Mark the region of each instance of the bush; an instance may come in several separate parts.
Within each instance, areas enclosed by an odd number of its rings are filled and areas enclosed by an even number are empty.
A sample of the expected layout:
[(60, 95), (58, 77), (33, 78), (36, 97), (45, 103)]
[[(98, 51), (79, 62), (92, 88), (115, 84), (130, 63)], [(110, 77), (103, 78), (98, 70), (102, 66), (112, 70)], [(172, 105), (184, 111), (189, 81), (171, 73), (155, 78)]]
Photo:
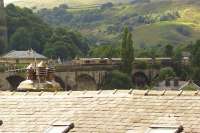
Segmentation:
[(126, 74), (116, 70), (117, 71), (113, 71), (107, 74), (104, 80), (103, 89), (130, 89), (132, 85), (131, 80), (131, 78)]

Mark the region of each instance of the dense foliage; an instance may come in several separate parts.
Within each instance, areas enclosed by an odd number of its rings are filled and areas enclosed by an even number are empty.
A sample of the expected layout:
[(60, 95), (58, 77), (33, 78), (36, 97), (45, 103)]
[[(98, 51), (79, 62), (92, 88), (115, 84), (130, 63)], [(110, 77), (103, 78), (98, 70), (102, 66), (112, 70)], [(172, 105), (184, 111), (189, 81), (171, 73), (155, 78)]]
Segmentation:
[(120, 48), (118, 46), (114, 45), (109, 45), (108, 43), (108, 45), (92, 46), (89, 53), (90, 57), (107, 58), (119, 58), (120, 56)]
[(8, 50), (22, 50), (33, 49), (40, 53), (44, 53), (46, 56), (50, 57), (55, 58), (59, 57), (63, 59), (68, 59), (73, 58), (76, 56), (82, 55), (86, 55), (89, 49), (89, 43), (86, 38), (83, 37), (80, 33), (76, 32), (74, 32), (66, 28), (53, 28), (46, 23), (42, 20), (34, 13), (30, 9), (17, 7), (11, 4), (6, 7), (7, 16), (8, 20), (8, 35), (9, 43), (7, 49)]
[(6, 7), (7, 16), (8, 26), (8, 40), (9, 38), (8, 50), (14, 50), (12, 49), (20, 50), (24, 50), (32, 48), (37, 51), (41, 53), (42, 53), (44, 46), (47, 40), (51, 35), (52, 33), (51, 28), (33, 13), (30, 9), (24, 8), (22, 9), (11, 4)]
[(48, 56), (49, 57), (59, 57), (63, 59), (69, 59), (74, 58), (77, 56), (83, 56), (87, 53), (89, 49), (87, 44), (88, 44), (87, 40), (84, 38), (79, 34), (74, 32), (68, 31), (66, 29), (60, 28), (56, 28), (58, 29), (55, 29), (52, 35), (48, 41), (45, 46), (44, 54)]
[(126, 74), (119, 71), (113, 71), (109, 73), (108, 73), (105, 78), (104, 83), (104, 88), (107, 89), (130, 89), (132, 85), (131, 79), (130, 79), (129, 75)]

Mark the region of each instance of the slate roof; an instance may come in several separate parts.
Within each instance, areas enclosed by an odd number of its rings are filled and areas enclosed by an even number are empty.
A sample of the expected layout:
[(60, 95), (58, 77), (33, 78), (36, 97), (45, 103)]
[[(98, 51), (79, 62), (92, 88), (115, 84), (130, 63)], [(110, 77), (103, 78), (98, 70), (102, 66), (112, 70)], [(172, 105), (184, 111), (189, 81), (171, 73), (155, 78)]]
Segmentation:
[(142, 91), (136, 90), (132, 91), (118, 90), (112, 91), (104, 91), (60, 92), (0, 92), (0, 118), (3, 122), (3, 124), (0, 128), (0, 132), (7, 133), (41, 133), (48, 129), (54, 122), (73, 122), (75, 127), (69, 132), (76, 133), (124, 133), (129, 132), (144, 133), (151, 125), (169, 126), (182, 125), (184, 128), (184, 132), (189, 133), (200, 133), (200, 93), (191, 91)]
[(11, 51), (6, 54), (2, 56), (2, 58), (9, 59), (35, 59), (33, 58), (42, 59), (46, 59), (48, 58), (32, 50), (22, 51), (18, 51), (12, 50), (14, 51)]

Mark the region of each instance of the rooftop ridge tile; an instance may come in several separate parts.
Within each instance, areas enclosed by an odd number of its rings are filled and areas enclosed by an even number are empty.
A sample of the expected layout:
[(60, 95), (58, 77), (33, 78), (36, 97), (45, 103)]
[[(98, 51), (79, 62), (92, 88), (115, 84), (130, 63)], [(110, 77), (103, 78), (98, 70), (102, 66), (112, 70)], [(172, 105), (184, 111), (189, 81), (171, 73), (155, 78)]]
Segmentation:
[(29, 96), (37, 94), (37, 96), (50, 96), (48, 95), (55, 96), (72, 96), (76, 97), (77, 96), (88, 97), (88, 95), (91, 96), (123, 96), (121, 95), (126, 96), (178, 96), (200, 96), (200, 90), (196, 91), (192, 91), (176, 90), (137, 90), (133, 89), (127, 90), (120, 90), (117, 89), (113, 90), (106, 90), (90, 91), (86, 90), (82, 91), (74, 91), (58, 92), (43, 92), (45, 91), (37, 92), (18, 92), (4, 91), (0, 91), (0, 97), (3, 96)]

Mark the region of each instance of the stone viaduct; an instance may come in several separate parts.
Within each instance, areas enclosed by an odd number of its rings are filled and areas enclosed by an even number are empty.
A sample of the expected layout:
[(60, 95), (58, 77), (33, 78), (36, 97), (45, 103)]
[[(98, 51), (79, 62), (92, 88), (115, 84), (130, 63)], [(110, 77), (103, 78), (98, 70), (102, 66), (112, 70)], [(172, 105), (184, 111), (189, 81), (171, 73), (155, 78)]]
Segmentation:
[[(60, 66), (56, 66), (55, 80), (60, 83), (60, 84), (64, 90), (94, 90), (101, 89), (103, 83), (106, 76), (110, 71), (120, 69), (120, 65), (58, 65)], [(11, 89), (11, 90), (15, 90), (21, 81), (25, 80), (26, 76), (24, 72), (21, 72), (17, 71), (19, 72), (14, 72), (0, 73), (0, 88), (2, 88), (2, 90)], [(151, 69), (133, 69), (132, 74), (132, 81), (139, 86), (147, 84), (154, 78), (158, 75), (159, 70)]]
[[(79, 64), (73, 65), (61, 65), (56, 67), (57, 72), (56, 73), (56, 81), (60, 83), (62, 87), (66, 90), (71, 90), (69, 89), (78, 90), (92, 90), (101, 89), (102, 86), (106, 77), (109, 72), (115, 70), (119, 70), (121, 65), (119, 64), (100, 64), (96, 63), (98, 64), (89, 64), (77, 65)], [(154, 60), (151, 58), (136, 58), (135, 60), (135, 64), (133, 65), (133, 69), (131, 74), (132, 76), (132, 82), (137, 86), (143, 86), (148, 84), (158, 76), (160, 69), (160, 68), (154, 68), (148, 67), (146, 68), (136, 67), (138, 62), (144, 62), (144, 61), (148, 64), (154, 64), (158, 63), (161, 67), (172, 66), (172, 62), (171, 58), (157, 58)]]
[(80, 90), (95, 90), (100, 88), (103, 83), (103, 81), (105, 77), (108, 72), (114, 70), (119, 69), (119, 66), (117, 65), (64, 65), (65, 66), (57, 66), (56, 68), (57, 72), (56, 73), (56, 81), (59, 82), (60, 82), (61, 86), (67, 90), (71, 89)]

